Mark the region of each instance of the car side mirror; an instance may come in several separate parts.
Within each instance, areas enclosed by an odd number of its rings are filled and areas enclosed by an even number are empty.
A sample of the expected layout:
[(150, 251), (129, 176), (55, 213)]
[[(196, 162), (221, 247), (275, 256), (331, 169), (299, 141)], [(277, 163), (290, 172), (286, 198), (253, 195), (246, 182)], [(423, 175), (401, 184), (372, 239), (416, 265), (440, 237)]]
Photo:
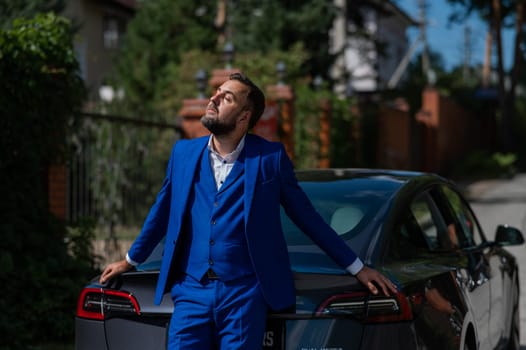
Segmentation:
[(507, 246), (520, 245), (524, 243), (524, 238), (522, 232), (517, 228), (505, 225), (499, 225), (496, 230), (495, 242), (502, 246)]

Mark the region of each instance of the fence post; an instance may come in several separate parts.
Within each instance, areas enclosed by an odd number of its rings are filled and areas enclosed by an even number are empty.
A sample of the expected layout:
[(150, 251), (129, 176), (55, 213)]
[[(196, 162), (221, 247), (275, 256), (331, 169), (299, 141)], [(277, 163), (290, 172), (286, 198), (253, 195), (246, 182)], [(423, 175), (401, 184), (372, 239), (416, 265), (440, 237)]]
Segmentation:
[(324, 98), (320, 104), (321, 115), (320, 116), (320, 136), (319, 134), (320, 145), (319, 168), (330, 168), (330, 158), (331, 128), (331, 104), (328, 99)]
[(177, 114), (181, 117), (182, 121), (181, 125), (183, 130), (183, 138), (187, 138), (189, 139), (207, 135), (209, 132), (200, 122), (202, 116), (206, 113), (206, 108), (209, 101), (204, 94), (206, 87), (206, 80), (207, 76), (205, 70), (201, 69), (197, 72), (195, 77), (199, 93), (197, 98), (189, 99), (184, 99), (182, 107)]
[[(295, 115), (294, 105), (295, 99), (294, 92), (291, 86), (284, 83), (283, 79), (285, 75), (285, 65), (279, 61), (276, 67), (279, 78), (278, 84), (267, 86), (266, 92), (267, 96), (267, 108), (272, 108), (272, 106), (277, 106), (278, 114), (279, 117), (277, 123), (277, 136), (284, 145), (289, 158), (294, 162), (294, 113)], [(256, 125), (254, 133), (258, 134), (258, 128), (262, 125)]]

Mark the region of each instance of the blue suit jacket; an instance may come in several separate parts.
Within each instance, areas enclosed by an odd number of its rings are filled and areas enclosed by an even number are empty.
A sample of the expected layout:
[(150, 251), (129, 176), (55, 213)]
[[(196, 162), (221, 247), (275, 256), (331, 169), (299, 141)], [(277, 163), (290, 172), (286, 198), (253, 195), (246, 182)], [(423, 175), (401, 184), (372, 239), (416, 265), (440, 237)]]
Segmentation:
[[(295, 302), (294, 282), (289, 262), (287, 247), (281, 227), (280, 214), (280, 204), (295, 224), (340, 265), (345, 268), (355, 261), (356, 255), (330, 227), (315, 210), (297, 182), (292, 165), (281, 143), (269, 142), (255, 135), (247, 134), (245, 142), (245, 192), (244, 197), (245, 215), (245, 233), (250, 256), (265, 299), (272, 309), (277, 310), (292, 306)], [(194, 139), (178, 141), (173, 147), (164, 182), (155, 202), (146, 219), (141, 232), (128, 252), (130, 258), (137, 262), (143, 262), (162, 238), (166, 235), (165, 247), (154, 302), (159, 305), (163, 296), (172, 286), (174, 258), (179, 243), (187, 202), (200, 156), (207, 145), (209, 136)]]

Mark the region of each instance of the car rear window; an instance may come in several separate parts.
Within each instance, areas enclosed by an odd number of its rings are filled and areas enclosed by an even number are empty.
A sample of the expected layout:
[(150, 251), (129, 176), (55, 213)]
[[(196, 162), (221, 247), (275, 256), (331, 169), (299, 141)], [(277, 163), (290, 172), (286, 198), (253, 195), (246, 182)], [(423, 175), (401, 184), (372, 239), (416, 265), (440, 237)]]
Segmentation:
[[(380, 181), (375, 182), (370, 179), (356, 179), (325, 182), (300, 182), (300, 184), (318, 212), (323, 218), (352, 248), (357, 254), (367, 249), (370, 243), (370, 237), (364, 237), (360, 235), (364, 230), (371, 223), (382, 207), (392, 195), (395, 186), (391, 186), (387, 183)], [(299, 229), (286, 215), (282, 209), (282, 226), (290, 252), (297, 253), (302, 250), (312, 252), (319, 249), (312, 240)]]
[[(319, 182), (315, 181), (301, 181), (300, 185), (312, 202), (315, 208), (329, 225), (345, 240), (358, 255), (367, 249), (371, 239), (364, 234), (364, 230), (373, 220), (381, 208), (389, 199), (400, 184), (395, 181), (384, 181), (380, 178), (376, 179), (349, 179)], [(295, 225), (282, 210), (282, 223), (283, 229), (291, 257), (292, 265), (305, 265), (305, 256), (304, 252), (308, 252), (310, 264), (320, 267), (324, 265), (329, 268), (340, 269)], [(140, 267), (141, 270), (148, 270), (159, 269), (164, 243), (164, 238), (150, 256)]]

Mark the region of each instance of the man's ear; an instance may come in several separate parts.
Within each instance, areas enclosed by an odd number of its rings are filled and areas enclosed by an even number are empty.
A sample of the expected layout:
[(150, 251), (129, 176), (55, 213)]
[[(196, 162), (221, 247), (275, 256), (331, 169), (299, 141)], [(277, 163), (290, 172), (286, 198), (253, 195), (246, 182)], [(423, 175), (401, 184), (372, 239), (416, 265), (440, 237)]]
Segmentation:
[(243, 114), (241, 120), (247, 120), (247, 122), (248, 122), (251, 116), (252, 111), (248, 109), (244, 111), (243, 110)]

